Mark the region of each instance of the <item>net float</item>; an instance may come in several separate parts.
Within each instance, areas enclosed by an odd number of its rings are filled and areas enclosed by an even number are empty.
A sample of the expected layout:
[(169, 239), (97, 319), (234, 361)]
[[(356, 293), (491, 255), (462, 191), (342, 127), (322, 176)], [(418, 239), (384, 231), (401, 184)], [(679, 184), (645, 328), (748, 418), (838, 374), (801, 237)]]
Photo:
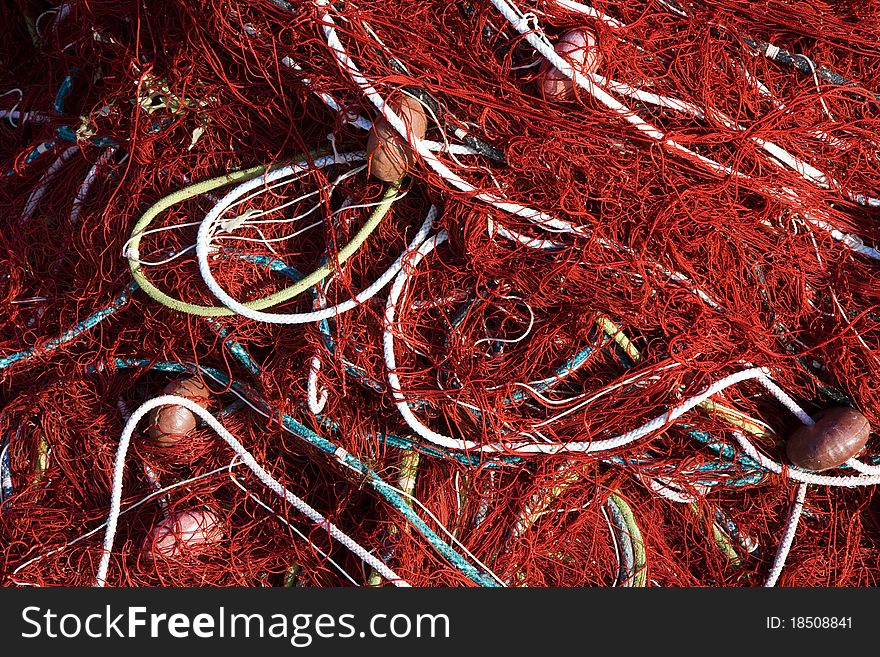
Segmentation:
[[(415, 155), (412, 148), (383, 117), (378, 117), (370, 131), (367, 144), (368, 166), (369, 173), (377, 179), (387, 182), (396, 181), (411, 169), (415, 161)], [(420, 102), (408, 96), (404, 96), (398, 101), (391, 101), (390, 106), (406, 125), (408, 134), (420, 139), (424, 139), (427, 129), (427, 118)]]
[[(569, 63), (578, 73), (587, 74), (596, 72), (601, 64), (601, 54), (597, 46), (597, 39), (594, 33), (588, 30), (576, 29), (564, 33), (554, 47), (555, 52)], [(549, 99), (564, 101), (572, 100), (575, 96), (575, 82), (545, 59), (540, 69), (539, 78), (544, 96)]]
[(174, 559), (204, 551), (220, 542), (224, 536), (223, 524), (213, 512), (203, 509), (190, 509), (173, 512), (165, 517), (160, 523), (152, 528), (143, 547), (143, 554), (150, 559)]
[[(182, 406), (170, 405), (156, 409), (150, 414), (148, 432), (151, 439), (161, 446), (170, 446), (175, 444), (196, 428), (196, 417), (192, 412)], [(198, 378), (191, 377), (183, 380), (170, 382), (163, 390), (163, 394), (177, 395), (189, 399), (207, 409), (210, 396), (210, 392)]]
[(806, 470), (821, 471), (840, 466), (863, 451), (870, 435), (870, 425), (866, 417), (855, 409), (848, 407), (832, 407), (817, 414), (814, 418), (815, 424), (811, 426), (803, 425), (788, 438), (786, 448), (788, 458), (792, 464)]

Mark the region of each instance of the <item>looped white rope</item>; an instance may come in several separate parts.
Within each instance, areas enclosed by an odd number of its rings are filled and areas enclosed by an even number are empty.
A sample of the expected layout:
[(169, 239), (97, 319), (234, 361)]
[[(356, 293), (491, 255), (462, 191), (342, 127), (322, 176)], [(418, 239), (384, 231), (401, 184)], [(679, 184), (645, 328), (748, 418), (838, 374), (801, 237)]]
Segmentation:
[[(389, 283), (400, 270), (407, 253), (424, 241), (438, 215), (436, 206), (431, 206), (424, 221), (405, 252), (376, 280), (353, 298), (333, 306), (302, 313), (268, 313), (250, 308), (233, 298), (219, 285), (210, 269), (209, 255), (211, 234), (219, 218), (235, 201), (257, 187), (300, 171), (305, 171), (308, 164), (304, 161), (271, 172), (264, 176), (245, 182), (231, 190), (211, 209), (200, 224), (196, 242), (196, 252), (200, 273), (207, 287), (222, 304), (240, 315), (256, 321), (277, 324), (293, 324), (312, 323), (337, 316), (354, 308), (373, 297)], [(315, 160), (315, 167), (321, 167), (336, 163), (348, 163), (365, 159), (365, 153), (360, 152), (321, 157)]]
[(318, 376), (321, 365), (321, 359), (317, 356), (313, 356), (311, 360), (308, 379), (308, 405), (309, 409), (313, 414), (318, 415), (323, 411), (328, 399), (328, 394), (327, 390), (323, 388), (318, 393)]
[(133, 412), (126, 424), (121, 435), (115, 461), (110, 510), (107, 522), (102, 557), (96, 574), (95, 587), (105, 587), (120, 512), (125, 459), (132, 436), (139, 421), (154, 408), (169, 405), (183, 406), (200, 418), (224, 440), (262, 483), (293, 507), (302, 513), (318, 526), (326, 526), (328, 533), (363, 561), (397, 586), (408, 587), (408, 583), (397, 576), (391, 569), (308, 504), (288, 490), (261, 467), (247, 449), (210, 413), (192, 400), (177, 395), (163, 395), (146, 402)]
[(397, 372), (393, 330), (399, 299), (415, 267), (430, 253), (448, 237), (444, 230), (422, 243), (412, 255), (408, 267), (398, 273), (388, 297), (383, 325), (383, 348), (389, 386), (399, 412), (409, 427), (419, 436), (445, 448), (461, 450), (475, 450), (483, 452), (504, 452), (556, 454), (573, 452), (592, 453), (620, 448), (665, 427), (712, 396), (732, 385), (755, 378), (777, 399), (805, 423), (813, 423), (808, 415), (798, 407), (794, 400), (773, 382), (764, 368), (751, 368), (730, 375), (709, 386), (703, 393), (692, 397), (666, 413), (657, 417), (638, 428), (611, 439), (595, 441), (578, 441), (562, 444), (516, 442), (508, 444), (493, 443), (488, 444), (447, 436), (434, 431), (425, 425), (416, 417), (406, 400)]

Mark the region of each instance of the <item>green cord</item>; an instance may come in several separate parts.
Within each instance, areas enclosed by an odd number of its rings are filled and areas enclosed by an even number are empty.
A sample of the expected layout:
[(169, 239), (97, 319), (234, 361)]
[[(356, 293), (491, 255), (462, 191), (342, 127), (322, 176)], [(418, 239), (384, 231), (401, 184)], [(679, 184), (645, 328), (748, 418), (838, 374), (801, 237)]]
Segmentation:
[[(159, 200), (142, 215), (132, 230), (129, 249), (138, 252), (143, 232), (157, 216), (172, 206), (199, 195), (233, 183), (246, 181), (261, 175), (269, 169), (266, 165), (260, 165), (193, 184), (177, 191)], [(221, 308), (188, 304), (166, 294), (153, 285), (146, 277), (140, 264), (135, 259), (129, 259), (130, 270), (136, 283), (149, 297), (163, 305), (186, 313), (206, 316), (231, 315), (234, 313), (225, 307)]]
[[(134, 227), (130, 241), (130, 248), (137, 253), (143, 232), (159, 214), (174, 205), (199, 195), (230, 184), (249, 180), (265, 173), (270, 168), (265, 165), (260, 165), (190, 185), (161, 199), (144, 213)], [(188, 303), (170, 296), (153, 285), (147, 278), (140, 264), (135, 259), (129, 259), (130, 270), (136, 283), (153, 300), (169, 308), (187, 314), (205, 317), (234, 316), (236, 312), (224, 306), (207, 306)], [(400, 180), (389, 185), (381, 201), (367, 221), (350, 241), (339, 250), (335, 263), (341, 264), (353, 256), (378, 226), (398, 196)], [(333, 272), (333, 263), (328, 262), (293, 285), (262, 298), (242, 304), (254, 310), (261, 310), (275, 306), (293, 298), (321, 281)]]
[[(400, 181), (389, 184), (381, 202), (353, 238), (338, 251), (335, 261), (340, 265), (352, 257), (379, 225), (398, 196)], [(334, 262), (328, 262), (292, 285), (269, 295), (260, 300), (244, 304), (250, 308), (260, 310), (277, 305), (293, 298), (317, 284), (333, 273)]]
[(284, 578), (283, 587), (288, 588), (296, 586), (297, 580), (298, 575), (301, 570), (301, 566), (297, 564), (293, 564), (286, 569)]
[(713, 537), (718, 547), (727, 558), (733, 566), (740, 566), (742, 562), (739, 556), (733, 547), (731, 542), (721, 530), (716, 523), (712, 523), (712, 529)]
[[(711, 522), (711, 526), (712, 536), (718, 548), (730, 562), (734, 566), (739, 566), (743, 563), (732, 543), (716, 522)], [(695, 501), (689, 504), (690, 510), (698, 520), (705, 521), (704, 517), (699, 506)]]
[(647, 583), (646, 556), (643, 539), (633, 512), (631, 508), (622, 497), (615, 493), (610, 496), (610, 500), (620, 511), (623, 516), (631, 542), (633, 549), (633, 587), (645, 587)]

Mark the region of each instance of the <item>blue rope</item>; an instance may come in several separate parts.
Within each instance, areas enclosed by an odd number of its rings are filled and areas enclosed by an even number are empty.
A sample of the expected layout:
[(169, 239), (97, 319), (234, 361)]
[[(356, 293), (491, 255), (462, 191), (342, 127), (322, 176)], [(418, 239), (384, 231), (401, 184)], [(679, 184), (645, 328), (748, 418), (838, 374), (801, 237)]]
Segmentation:
[[(25, 156), (23, 163), (27, 165), (32, 163), (51, 150), (58, 144), (58, 140), (75, 144), (84, 141), (99, 147), (118, 147), (118, 143), (113, 138), (94, 136), (82, 139), (71, 126), (60, 126), (55, 129), (56, 138), (48, 140), (37, 145)], [(75, 67), (71, 73), (65, 76), (60, 85), (53, 102), (53, 110), (59, 114), (64, 114), (66, 101), (73, 88), (75, 78), (79, 71)], [(14, 170), (8, 170), (7, 176), (17, 175)]]
[[(50, 151), (55, 147), (57, 142), (53, 139), (52, 139), (37, 145), (37, 146), (32, 149), (24, 159), (24, 164), (26, 165), (31, 163), (46, 153)], [(12, 170), (8, 170), (6, 176), (14, 176), (19, 174), (16, 171)]]
[(14, 491), (11, 474), (11, 458), (10, 454), (11, 448), (11, 436), (14, 430), (10, 429), (4, 436), (0, 448), (0, 503), (8, 499), (13, 495)]
[(104, 320), (119, 310), (127, 304), (131, 294), (137, 287), (137, 283), (131, 282), (117, 297), (110, 305), (94, 313), (57, 337), (49, 340), (42, 345), (34, 347), (0, 358), (0, 371), (20, 361), (27, 360), (36, 356), (56, 349), (72, 341)]
[(62, 114), (65, 112), (65, 103), (72, 90), (75, 77), (79, 72), (77, 68), (73, 68), (70, 74), (66, 75), (62, 81), (56, 94), (53, 104), (53, 108), (57, 113)]
[(70, 126), (61, 126), (56, 129), (56, 134), (58, 138), (64, 141), (72, 143), (78, 143), (84, 141), (99, 147), (110, 147), (108, 146), (118, 147), (118, 143), (111, 138), (107, 137), (92, 136), (82, 140)]

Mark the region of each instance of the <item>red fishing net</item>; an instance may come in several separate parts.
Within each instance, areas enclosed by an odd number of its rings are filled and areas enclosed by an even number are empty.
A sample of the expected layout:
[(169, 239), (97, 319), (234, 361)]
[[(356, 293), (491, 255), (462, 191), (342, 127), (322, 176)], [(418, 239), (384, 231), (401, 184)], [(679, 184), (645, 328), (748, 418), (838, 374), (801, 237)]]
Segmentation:
[[(5, 228), (0, 235), (0, 472), (0, 577), (5, 586), (92, 585), (99, 570), (120, 439), (130, 414), (172, 382), (196, 375), (211, 391), (206, 406), (272, 478), (327, 519), (316, 523), (268, 488), (203, 420), (165, 445), (148, 438), (149, 419), (136, 425), (121, 482), (121, 509), (106, 582), (126, 586), (334, 586), (387, 584), (388, 578), (330, 534), (334, 525), (409, 584), (425, 586), (758, 586), (768, 581), (801, 586), (877, 586), (878, 517), (874, 439), (839, 468), (813, 474), (787, 461), (786, 439), (807, 417), (831, 406), (854, 406), (874, 429), (880, 424), (880, 187), (880, 6), (867, 2), (695, 1), (435, 1), (175, 0), (20, 0), (0, 7), (8, 37), (0, 45), (0, 204)], [(373, 122), (414, 163), (396, 184), (370, 176), (367, 130)], [(540, 51), (566, 40), (587, 30), (596, 48), (576, 85)], [(204, 265), (226, 294), (263, 312), (301, 315), (358, 300), (320, 319), (273, 324), (233, 311), (206, 283)], [(426, 137), (397, 135), (381, 114), (405, 97), (414, 98), (426, 117)], [(731, 375), (757, 367), (764, 373), (723, 388), (677, 416), (671, 412)], [(165, 522), (180, 549), (157, 551), (154, 532)], [(548, 70), (569, 87), (568, 99), (544, 92)], [(237, 172), (260, 165), (251, 188)], [(205, 254), (196, 247), (211, 216)], [(207, 524), (183, 529), (197, 511)], [(796, 522), (790, 551), (783, 535)]]

